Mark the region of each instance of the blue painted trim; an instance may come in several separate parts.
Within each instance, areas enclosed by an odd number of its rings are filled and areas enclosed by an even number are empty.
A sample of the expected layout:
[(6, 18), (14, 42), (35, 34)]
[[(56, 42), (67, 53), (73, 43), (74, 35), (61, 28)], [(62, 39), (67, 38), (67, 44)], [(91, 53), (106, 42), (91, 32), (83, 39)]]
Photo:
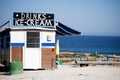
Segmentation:
[(24, 46), (24, 43), (10, 43), (10, 46)]
[(42, 43), (42, 46), (55, 46), (57, 44), (53, 43)]

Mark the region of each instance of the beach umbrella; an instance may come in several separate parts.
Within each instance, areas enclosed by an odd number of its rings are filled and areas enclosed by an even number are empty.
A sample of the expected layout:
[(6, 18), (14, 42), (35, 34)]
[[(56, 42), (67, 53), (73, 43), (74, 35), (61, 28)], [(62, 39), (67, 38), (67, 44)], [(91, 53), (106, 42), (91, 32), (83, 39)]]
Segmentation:
[(58, 59), (59, 57), (59, 40), (57, 40), (56, 43), (56, 53)]

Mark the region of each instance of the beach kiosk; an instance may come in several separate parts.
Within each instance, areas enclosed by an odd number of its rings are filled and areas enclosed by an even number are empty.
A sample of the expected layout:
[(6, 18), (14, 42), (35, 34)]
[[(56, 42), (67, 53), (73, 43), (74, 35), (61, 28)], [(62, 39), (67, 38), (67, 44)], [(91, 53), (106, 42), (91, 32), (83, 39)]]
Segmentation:
[(22, 62), (23, 64), (23, 69), (32, 69), (51, 68), (55, 68), (56, 66), (56, 50), (55, 45), (56, 47), (55, 38), (57, 36), (74, 35), (78, 35), (82, 33), (68, 27), (60, 22), (55, 22), (54, 19), (54, 14), (42, 13), (34, 13), (18, 12), (14, 12), (12, 16), (12, 19), (0, 26), (0, 63), (2, 63), (8, 66), (9, 66), (9, 63), (18, 62)]
[(18, 12), (14, 12), (13, 14), (13, 18), (9, 21), (8, 21), (4, 24), (0, 26), (0, 63), (3, 63), (9, 66), (9, 63), (12, 62), (23, 62), (23, 69), (33, 69), (50, 68), (55, 68), (56, 66), (56, 62), (55, 45), (55, 40), (56, 30), (54, 20), (54, 14), (42, 13), (30, 13)]

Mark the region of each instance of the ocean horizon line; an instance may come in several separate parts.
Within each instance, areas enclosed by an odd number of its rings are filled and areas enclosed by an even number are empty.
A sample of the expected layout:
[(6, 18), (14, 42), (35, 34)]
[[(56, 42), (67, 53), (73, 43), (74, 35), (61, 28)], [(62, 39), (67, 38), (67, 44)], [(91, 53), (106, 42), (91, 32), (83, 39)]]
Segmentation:
[(115, 37), (120, 37), (120, 35), (111, 35), (99, 34), (83, 34), (81, 35), (75, 35), (78, 36), (103, 36), (108, 37), (106, 36)]

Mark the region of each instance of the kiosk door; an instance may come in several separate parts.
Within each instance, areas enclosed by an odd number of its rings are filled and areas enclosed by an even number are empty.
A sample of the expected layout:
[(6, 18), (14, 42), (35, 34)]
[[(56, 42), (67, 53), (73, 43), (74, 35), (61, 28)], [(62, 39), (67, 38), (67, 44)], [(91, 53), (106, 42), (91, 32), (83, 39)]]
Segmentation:
[(26, 47), (24, 51), (25, 51), (24, 54), (24, 69), (36, 69), (41, 68), (41, 61), (40, 60), (41, 56), (40, 43), (40, 32), (27, 32), (26, 39)]

